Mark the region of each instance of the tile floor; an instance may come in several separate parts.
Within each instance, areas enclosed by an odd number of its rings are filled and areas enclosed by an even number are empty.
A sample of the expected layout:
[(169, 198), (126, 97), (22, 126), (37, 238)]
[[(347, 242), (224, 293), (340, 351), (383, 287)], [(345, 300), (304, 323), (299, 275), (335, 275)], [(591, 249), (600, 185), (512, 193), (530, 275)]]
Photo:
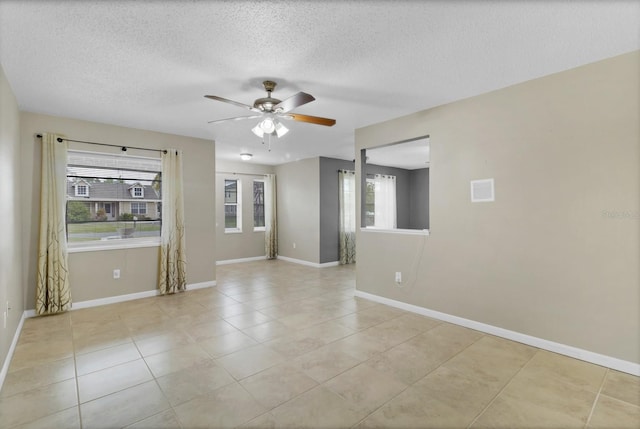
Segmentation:
[(427, 428), (490, 427), (609, 428), (640, 427), (640, 378), (354, 297), (354, 266), (316, 269), (280, 261), (259, 262), (219, 266), (217, 287), (69, 312), (61, 315), (26, 320), (0, 398), (0, 428), (200, 428), (208, 427)]

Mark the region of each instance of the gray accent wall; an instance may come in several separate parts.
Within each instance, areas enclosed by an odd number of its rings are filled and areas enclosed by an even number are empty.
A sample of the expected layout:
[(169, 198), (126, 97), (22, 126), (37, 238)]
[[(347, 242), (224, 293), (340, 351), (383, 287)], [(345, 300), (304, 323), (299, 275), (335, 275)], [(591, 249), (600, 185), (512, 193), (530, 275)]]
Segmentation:
[(409, 229), (429, 229), (429, 168), (410, 170), (409, 179)]
[(320, 263), (334, 262), (339, 260), (339, 185), (338, 170), (342, 169), (355, 171), (355, 162), (325, 157), (320, 157), (320, 220)]

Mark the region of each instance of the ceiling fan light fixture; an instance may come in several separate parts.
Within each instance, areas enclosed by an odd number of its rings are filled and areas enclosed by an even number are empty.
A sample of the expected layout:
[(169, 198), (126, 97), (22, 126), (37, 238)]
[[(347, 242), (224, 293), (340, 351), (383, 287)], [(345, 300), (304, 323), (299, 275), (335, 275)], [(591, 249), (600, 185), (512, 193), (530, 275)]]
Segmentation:
[(261, 123), (258, 123), (252, 130), (253, 133), (260, 138), (262, 138), (264, 134), (264, 131), (260, 128)]
[(260, 127), (264, 133), (268, 134), (272, 134), (275, 130), (276, 125), (275, 121), (271, 117), (267, 117), (260, 123)]
[(275, 131), (276, 133), (278, 138), (282, 137), (283, 136), (290, 131), (290, 130), (281, 123), (282, 122), (276, 121), (275, 127)]

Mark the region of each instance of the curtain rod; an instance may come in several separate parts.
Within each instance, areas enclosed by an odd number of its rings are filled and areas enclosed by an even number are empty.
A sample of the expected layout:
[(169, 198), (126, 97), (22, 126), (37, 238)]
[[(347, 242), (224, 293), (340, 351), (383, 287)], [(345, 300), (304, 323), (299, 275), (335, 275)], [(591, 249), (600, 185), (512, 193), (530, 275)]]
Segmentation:
[[(57, 141), (60, 142), (65, 141), (83, 143), (97, 145), (113, 147), (119, 147), (122, 151), (126, 152), (128, 148), (139, 150), (148, 151), (167, 153), (167, 150), (159, 149), (155, 149), (143, 148), (131, 146), (123, 146), (111, 144), (95, 142), (75, 140), (57, 137)], [(42, 138), (42, 134), (37, 134), (35, 137)]]

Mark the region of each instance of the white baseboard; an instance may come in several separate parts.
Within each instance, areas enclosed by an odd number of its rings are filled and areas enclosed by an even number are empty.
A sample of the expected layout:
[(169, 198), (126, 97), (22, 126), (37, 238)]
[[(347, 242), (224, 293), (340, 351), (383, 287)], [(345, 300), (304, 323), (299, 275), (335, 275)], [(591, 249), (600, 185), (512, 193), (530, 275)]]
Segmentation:
[(222, 260), (216, 261), (216, 265), (223, 265), (239, 263), (247, 262), (258, 261), (266, 260), (266, 256), (259, 256), (255, 257), (252, 257), (236, 259)]
[(139, 299), (155, 296), (159, 294), (159, 290), (150, 290), (152, 291), (147, 291), (123, 295), (108, 297), (85, 301), (77, 302), (73, 302), (71, 310), (75, 310), (105, 305), (122, 302)]
[(426, 316), (500, 337), (588, 362), (606, 367), (637, 376), (640, 376), (640, 364), (597, 353), (513, 331), (429, 309), (357, 290), (355, 296)]
[(297, 259), (278, 255), (277, 258), (278, 259), (298, 264), (312, 267), (317, 268), (324, 268), (338, 266), (339, 262), (337, 261), (325, 263), (316, 263)]
[(11, 344), (1, 370), (0, 371), (0, 390), (1, 390), (9, 368), (15, 349), (25, 320), (27, 317), (25, 310), (22, 315), (16, 330)]
[[(160, 294), (158, 289), (146, 291), (129, 294), (114, 296), (78, 302), (74, 302), (72, 305), (71, 311), (116, 303), (156, 296)], [(217, 282), (214, 280), (212, 281), (188, 284), (186, 287), (186, 291), (211, 287), (216, 286)], [(32, 317), (36, 316), (35, 310), (31, 309), (25, 311), (26, 318)]]
[(210, 281), (197, 283), (188, 284), (186, 288), (187, 288), (187, 291), (191, 290), (207, 288), (211, 287), (215, 287), (217, 285), (217, 281), (213, 280), (214, 281)]

